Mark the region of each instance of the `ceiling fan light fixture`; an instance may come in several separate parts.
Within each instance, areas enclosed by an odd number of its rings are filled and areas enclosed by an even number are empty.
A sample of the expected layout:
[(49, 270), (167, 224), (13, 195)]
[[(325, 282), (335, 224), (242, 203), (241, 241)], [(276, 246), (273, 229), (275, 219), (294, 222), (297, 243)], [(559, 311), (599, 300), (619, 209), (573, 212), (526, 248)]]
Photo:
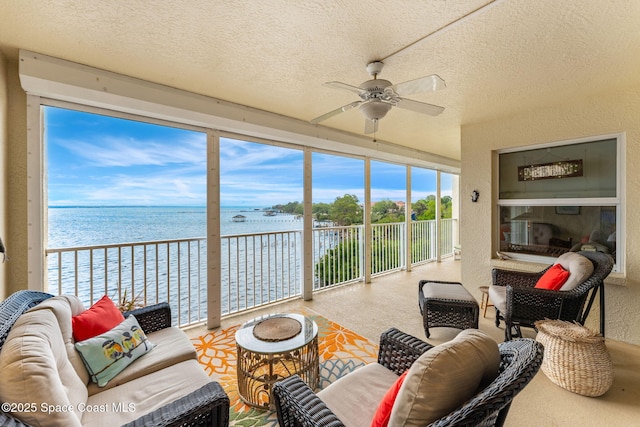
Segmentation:
[(365, 117), (369, 120), (377, 120), (381, 119), (386, 116), (386, 115), (392, 107), (392, 105), (378, 100), (371, 100), (371, 101), (364, 103), (360, 105), (359, 109)]

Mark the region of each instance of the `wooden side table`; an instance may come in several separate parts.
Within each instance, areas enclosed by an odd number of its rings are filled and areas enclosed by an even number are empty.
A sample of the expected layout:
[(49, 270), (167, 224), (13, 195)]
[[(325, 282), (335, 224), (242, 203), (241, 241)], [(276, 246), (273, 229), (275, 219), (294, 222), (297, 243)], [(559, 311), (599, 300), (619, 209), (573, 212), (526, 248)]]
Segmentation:
[(489, 297), (488, 292), (489, 286), (480, 286), (479, 289), (481, 291), (482, 295), (481, 303), (480, 308), (483, 309), (483, 317), (486, 318), (486, 315), (487, 307), (491, 306), (495, 306), (489, 302)]

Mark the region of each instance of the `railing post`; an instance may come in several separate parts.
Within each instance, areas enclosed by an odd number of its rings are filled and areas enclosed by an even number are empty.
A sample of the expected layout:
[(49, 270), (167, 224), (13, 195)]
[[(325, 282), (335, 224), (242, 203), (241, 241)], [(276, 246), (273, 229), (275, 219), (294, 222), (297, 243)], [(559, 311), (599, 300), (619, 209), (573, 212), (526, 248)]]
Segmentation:
[(436, 174), (436, 197), (435, 206), (436, 210), (435, 227), (435, 233), (436, 237), (435, 241), (436, 245), (436, 261), (439, 262), (441, 261), (441, 172), (438, 170)]
[(212, 329), (220, 326), (221, 316), (221, 256), (220, 251), (221, 247), (220, 224), (220, 158), (219, 154), (220, 142), (220, 136), (217, 131), (207, 130), (207, 166), (208, 170), (207, 177), (207, 228), (208, 232), (207, 243), (207, 328)]
[(412, 225), (412, 208), (411, 203), (412, 197), (412, 193), (411, 189), (412, 185), (411, 166), (407, 165), (406, 168), (406, 192), (405, 215), (405, 221), (404, 244), (403, 246), (405, 254), (405, 268), (408, 273), (412, 270), (413, 255), (412, 257), (412, 238), (413, 234)]
[(372, 237), (373, 233), (371, 221), (371, 161), (369, 157), (366, 157), (364, 164), (364, 178), (365, 182), (364, 195), (363, 223), (364, 231), (364, 249), (363, 253), (364, 273), (364, 283), (371, 283), (372, 257)]

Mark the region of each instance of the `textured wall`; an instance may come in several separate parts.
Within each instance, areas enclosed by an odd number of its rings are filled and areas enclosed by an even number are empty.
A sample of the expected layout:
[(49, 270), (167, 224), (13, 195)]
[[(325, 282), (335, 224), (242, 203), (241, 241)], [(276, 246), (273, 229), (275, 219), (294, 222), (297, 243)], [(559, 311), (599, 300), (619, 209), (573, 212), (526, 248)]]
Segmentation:
[[(0, 238), (6, 241), (7, 217), (7, 198), (6, 194), (7, 174), (7, 122), (7, 69), (5, 57), (0, 51)], [(0, 301), (6, 297), (5, 287), (6, 288), (7, 264), (0, 264)]]
[[(462, 263), (462, 277), (464, 284), (472, 289), (491, 283), (491, 267), (495, 262), (492, 234), (497, 214), (495, 204), (497, 200), (495, 150), (622, 132), (626, 133), (625, 181), (626, 219), (626, 275), (607, 282), (605, 307), (607, 311), (606, 337), (635, 344), (640, 344), (640, 331), (637, 327), (640, 323), (640, 262), (640, 240), (634, 237), (640, 235), (640, 179), (640, 87), (632, 87), (623, 91), (603, 93), (598, 96), (489, 122), (463, 126), (461, 130), (462, 169), (461, 180), (462, 203), (461, 216), (461, 242), (464, 252)], [(587, 325), (595, 328), (599, 311), (597, 307), (591, 314)], [(478, 189), (482, 195), (477, 203), (471, 203), (469, 195), (473, 189)]]
[(27, 152), (26, 95), (20, 86), (17, 61), (9, 61), (7, 65), (8, 128), (6, 174), (6, 184), (5, 188), (7, 204), (6, 212), (7, 216), (6, 222), (7, 226), (6, 245), (12, 260), (4, 265), (7, 270), (5, 292), (9, 294), (21, 289), (27, 289), (28, 268), (27, 261), (28, 248), (27, 241), (28, 228), (27, 211)]

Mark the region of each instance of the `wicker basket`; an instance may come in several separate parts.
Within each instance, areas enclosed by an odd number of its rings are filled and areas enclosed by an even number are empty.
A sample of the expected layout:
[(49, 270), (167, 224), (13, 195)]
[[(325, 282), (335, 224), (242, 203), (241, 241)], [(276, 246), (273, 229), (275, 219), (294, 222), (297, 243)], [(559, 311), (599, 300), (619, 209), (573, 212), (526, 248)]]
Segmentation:
[(613, 363), (606, 347), (602, 336), (578, 324), (559, 320), (545, 320), (534, 323), (539, 332), (535, 340), (544, 345), (544, 356), (541, 369), (553, 383), (572, 392), (585, 396), (594, 397), (602, 395), (611, 387), (613, 380)]

